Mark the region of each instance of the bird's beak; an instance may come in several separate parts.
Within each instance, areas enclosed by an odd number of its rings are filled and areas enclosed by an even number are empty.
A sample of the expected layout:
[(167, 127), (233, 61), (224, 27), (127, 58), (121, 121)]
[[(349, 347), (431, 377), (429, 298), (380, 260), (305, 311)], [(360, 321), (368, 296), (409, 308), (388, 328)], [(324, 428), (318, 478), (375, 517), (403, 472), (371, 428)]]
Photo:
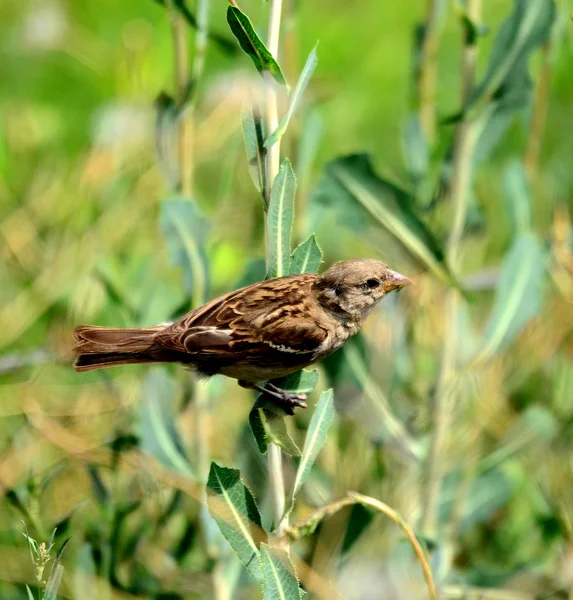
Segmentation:
[(384, 292), (388, 293), (392, 291), (401, 289), (403, 287), (409, 286), (415, 284), (412, 280), (405, 276), (395, 271), (391, 270), (389, 272), (389, 276), (384, 284)]

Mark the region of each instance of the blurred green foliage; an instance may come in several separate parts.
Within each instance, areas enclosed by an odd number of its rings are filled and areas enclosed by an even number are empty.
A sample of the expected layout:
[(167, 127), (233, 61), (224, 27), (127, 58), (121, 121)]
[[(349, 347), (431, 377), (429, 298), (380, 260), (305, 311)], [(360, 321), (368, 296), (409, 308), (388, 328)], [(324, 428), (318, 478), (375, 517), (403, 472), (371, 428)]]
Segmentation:
[[(298, 522), (353, 489), (383, 500), (396, 509), (425, 541), (443, 598), (570, 599), (573, 587), (573, 263), (570, 214), (573, 187), (571, 119), (571, 3), (567, 0), (499, 0), (483, 3), (482, 19), (477, 24), (454, 3), (441, 2), (437, 31), (436, 133), (432, 141), (419, 117), (424, 100), (418, 90), (426, 1), (287, 1), (284, 5), (280, 67), (292, 89), (318, 39), (318, 65), (281, 141), (298, 177), (293, 247), (315, 233), (327, 264), (347, 257), (374, 256), (413, 277), (418, 285), (386, 301), (370, 317), (363, 335), (321, 365), (321, 377), (308, 409), (288, 422), (288, 435), (302, 449), (319, 394), (332, 385), (337, 416), (297, 498), (291, 520)], [(250, 180), (241, 124), (245, 104), (258, 97), (261, 81), (248, 56), (239, 52), (227, 22), (225, 1), (211, 0), (205, 72), (191, 89), (192, 203), (177, 190), (178, 92), (174, 84), (173, 31), (166, 6), (154, 1), (4, 1), (0, 7), (0, 415), (0, 598), (27, 599), (26, 583), (39, 595), (21, 520), (40, 544), (56, 526), (55, 549), (72, 536), (59, 562), (65, 568), (59, 597), (90, 600), (260, 597), (260, 589), (222, 538), (204, 503), (209, 461), (240, 469), (245, 503), (267, 531), (272, 519), (265, 462), (248, 427), (251, 393), (222, 378), (196, 383), (181, 369), (133, 367), (79, 376), (72, 371), (69, 349), (74, 324), (142, 326), (170, 320), (202, 301), (264, 277), (264, 222), (259, 193)], [(398, 528), (356, 504), (312, 525), (315, 532), (292, 545), (292, 559), (302, 584), (313, 598), (390, 599), (427, 598), (420, 570)], [(456, 142), (462, 113), (477, 131), (469, 165), (473, 173), (460, 260), (451, 270), (446, 242), (452, 226)], [(437, 530), (423, 528), (430, 452), (436, 429), (434, 410), (447, 336), (452, 335), (455, 374), (444, 386), (450, 423), (439, 460)], [(460, 94), (463, 43), (477, 43), (477, 75), (467, 103)], [(247, 0), (240, 4), (263, 40), (269, 5)], [(285, 568), (278, 549), (260, 545), (262, 569)], [(465, 291), (454, 312), (447, 301), (452, 281)], [(285, 458), (287, 486), (297, 482), (297, 458)], [(244, 126), (252, 162), (253, 153), (253, 122)], [(315, 268), (318, 254), (313, 237), (306, 245)], [(192, 57), (196, 31), (185, 24)]]

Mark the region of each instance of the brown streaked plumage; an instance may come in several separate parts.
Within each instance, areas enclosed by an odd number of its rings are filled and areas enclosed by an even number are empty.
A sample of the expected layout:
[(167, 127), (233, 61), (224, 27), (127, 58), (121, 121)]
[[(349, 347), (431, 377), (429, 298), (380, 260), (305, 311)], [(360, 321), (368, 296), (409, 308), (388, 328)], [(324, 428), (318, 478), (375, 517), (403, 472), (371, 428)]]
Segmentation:
[[(381, 262), (371, 259), (355, 259), (336, 263), (321, 275), (307, 274), (289, 276), (263, 281), (227, 294), (191, 311), (173, 324), (140, 329), (120, 329), (92, 326), (78, 326), (74, 332), (76, 343), (73, 349), (77, 356), (74, 366), (77, 371), (88, 371), (107, 367), (139, 363), (175, 362), (189, 366), (199, 373), (208, 376), (220, 374), (239, 380), (240, 385), (262, 391), (292, 415), (294, 406), (304, 406), (305, 395), (288, 394), (268, 381), (293, 373), (318, 361), (336, 350), (358, 331), (370, 311), (387, 293), (413, 283), (408, 278), (393, 271)], [(267, 381), (266, 388), (261, 388), (256, 382)]]

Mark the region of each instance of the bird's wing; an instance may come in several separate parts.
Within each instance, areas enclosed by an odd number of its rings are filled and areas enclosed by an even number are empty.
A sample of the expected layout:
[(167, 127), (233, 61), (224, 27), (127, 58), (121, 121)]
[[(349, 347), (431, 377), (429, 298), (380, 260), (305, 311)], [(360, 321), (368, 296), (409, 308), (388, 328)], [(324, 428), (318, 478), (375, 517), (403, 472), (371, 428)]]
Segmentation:
[(264, 352), (271, 349), (290, 354), (314, 353), (327, 338), (327, 329), (318, 321), (310, 288), (316, 276), (312, 275), (299, 275), (261, 282), (223, 296), (189, 313), (155, 337), (156, 343), (171, 349), (192, 354), (205, 354), (232, 355)]

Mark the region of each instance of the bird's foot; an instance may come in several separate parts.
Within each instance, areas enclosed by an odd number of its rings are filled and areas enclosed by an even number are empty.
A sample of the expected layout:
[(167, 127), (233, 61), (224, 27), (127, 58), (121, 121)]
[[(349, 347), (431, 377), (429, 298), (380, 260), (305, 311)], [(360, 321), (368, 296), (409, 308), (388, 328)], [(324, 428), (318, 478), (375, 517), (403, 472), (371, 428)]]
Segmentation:
[(272, 402), (276, 406), (282, 409), (289, 415), (294, 415), (295, 408), (307, 408), (306, 402), (307, 398), (307, 394), (298, 394), (285, 391), (269, 382), (263, 387), (257, 384), (252, 384), (240, 381), (239, 384), (243, 387), (254, 389), (260, 392)]

